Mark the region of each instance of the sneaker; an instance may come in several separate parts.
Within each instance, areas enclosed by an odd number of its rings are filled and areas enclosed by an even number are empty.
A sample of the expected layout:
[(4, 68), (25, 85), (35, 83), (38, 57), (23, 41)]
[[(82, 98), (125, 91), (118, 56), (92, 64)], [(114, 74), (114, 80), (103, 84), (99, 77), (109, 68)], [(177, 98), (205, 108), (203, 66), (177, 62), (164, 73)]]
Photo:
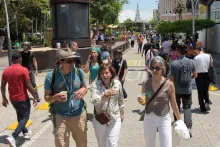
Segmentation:
[(124, 101), (127, 101), (127, 98), (124, 98)]
[(192, 130), (190, 129), (188, 129), (190, 136), (191, 139), (192, 137)]
[(210, 111), (210, 107), (208, 103), (205, 104), (206, 111)]
[(211, 100), (209, 98), (209, 100), (208, 104), (211, 105), (213, 104)]
[(5, 139), (7, 143), (8, 143), (10, 147), (16, 147), (16, 139), (15, 141), (14, 137), (10, 136)]
[(23, 138), (26, 139), (30, 139), (30, 134), (31, 136), (32, 132), (31, 130), (28, 130), (28, 132), (23, 134)]

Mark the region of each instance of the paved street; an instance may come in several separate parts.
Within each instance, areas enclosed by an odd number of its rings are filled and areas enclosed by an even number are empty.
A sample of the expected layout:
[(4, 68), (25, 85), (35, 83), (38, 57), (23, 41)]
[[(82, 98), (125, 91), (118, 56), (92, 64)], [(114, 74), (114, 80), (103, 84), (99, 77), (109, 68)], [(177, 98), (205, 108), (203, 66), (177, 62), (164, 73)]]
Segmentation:
[[(143, 131), (143, 123), (138, 121), (139, 117), (139, 113), (144, 107), (139, 105), (136, 99), (141, 90), (141, 83), (146, 76), (143, 65), (144, 65), (144, 58), (141, 57), (141, 54), (137, 54), (137, 49), (130, 49), (130, 50), (124, 54), (124, 58), (128, 60), (129, 70), (128, 74), (126, 78), (125, 87), (128, 93), (128, 100), (126, 101), (125, 114), (125, 119), (122, 125), (119, 144), (119, 147), (146, 147), (145, 143)], [(220, 147), (220, 113), (219, 109), (220, 101), (220, 92), (218, 91), (210, 92), (210, 98), (214, 104), (211, 106), (211, 110), (209, 114), (201, 114), (194, 109), (198, 107), (197, 92), (194, 88), (193, 93), (193, 104), (192, 108), (193, 116), (193, 128), (192, 132), (193, 137), (187, 141), (179, 140), (175, 133), (173, 136), (173, 147)], [(18, 145), (24, 147), (54, 147), (54, 139), (52, 133), (53, 127), (49, 117), (50, 115), (47, 110), (38, 110), (32, 107), (30, 120), (33, 122), (28, 128), (32, 130), (32, 139), (29, 141), (25, 141), (20, 137), (18, 140)], [(11, 135), (12, 130), (7, 130), (7, 127), (16, 121), (16, 115), (14, 110), (11, 105), (7, 108), (0, 106), (0, 147), (6, 147), (7, 145), (4, 139), (7, 135)], [(88, 121), (88, 147), (97, 147), (97, 142), (94, 134), (94, 130), (91, 121)], [(89, 102), (90, 98), (90, 92), (89, 90), (85, 98), (88, 104), (88, 109), (89, 115), (91, 118), (93, 111), (93, 105)], [(37, 84), (39, 85), (43, 84), (46, 73), (40, 73), (37, 77)], [(44, 103), (43, 96), (44, 89), (40, 86), (39, 91), (42, 100), (41, 104)], [(75, 147), (74, 142), (71, 137), (71, 147)], [(0, 58), (0, 64), (2, 61), (8, 59), (3, 57), (4, 58)], [(0, 75), (2, 75), (2, 70), (0, 70)]]

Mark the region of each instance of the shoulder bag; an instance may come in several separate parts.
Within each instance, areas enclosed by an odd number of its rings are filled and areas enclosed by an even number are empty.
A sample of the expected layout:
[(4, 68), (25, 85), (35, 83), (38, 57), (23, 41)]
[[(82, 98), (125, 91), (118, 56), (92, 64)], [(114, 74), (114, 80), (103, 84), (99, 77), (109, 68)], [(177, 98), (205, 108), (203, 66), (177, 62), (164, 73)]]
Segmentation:
[(164, 81), (158, 89), (146, 104), (145, 107), (144, 111), (143, 111), (139, 120), (139, 121), (143, 121), (144, 119), (145, 114), (145, 110), (147, 109), (150, 104), (157, 96), (167, 81), (167, 79), (164, 80)]
[(117, 80), (119, 80), (119, 76), (122, 68), (122, 66), (124, 59), (122, 59), (118, 73), (116, 77), (114, 78)]
[(107, 107), (105, 112), (102, 112), (98, 114), (95, 109), (95, 106), (94, 109), (95, 118), (100, 124), (105, 125), (106, 123), (106, 126), (109, 121), (110, 121), (110, 117), (107, 113), (108, 107), (109, 109), (110, 98), (108, 98), (108, 102)]
[(212, 62), (212, 58), (210, 54), (209, 53), (210, 58), (209, 69), (208, 70), (209, 82), (215, 84), (217, 83), (217, 79), (216, 70)]

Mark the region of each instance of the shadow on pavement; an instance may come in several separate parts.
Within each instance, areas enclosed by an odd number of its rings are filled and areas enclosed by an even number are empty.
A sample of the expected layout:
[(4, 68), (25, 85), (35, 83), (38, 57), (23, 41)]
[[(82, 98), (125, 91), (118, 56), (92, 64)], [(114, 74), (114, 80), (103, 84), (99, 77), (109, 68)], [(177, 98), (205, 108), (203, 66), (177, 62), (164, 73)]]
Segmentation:
[(46, 121), (51, 121), (51, 115), (48, 116), (50, 117), (46, 119), (41, 121), (43, 123), (48, 122)]
[(207, 112), (201, 112), (198, 108), (194, 108), (193, 110), (192, 108), (192, 113), (199, 114), (205, 114), (205, 115), (210, 113), (206, 111)]
[(135, 110), (132, 110), (132, 113), (136, 113), (140, 115), (141, 115), (141, 112), (143, 112), (139, 109)]
[(91, 113), (87, 113), (87, 121), (88, 121), (92, 122), (93, 118), (93, 114)]

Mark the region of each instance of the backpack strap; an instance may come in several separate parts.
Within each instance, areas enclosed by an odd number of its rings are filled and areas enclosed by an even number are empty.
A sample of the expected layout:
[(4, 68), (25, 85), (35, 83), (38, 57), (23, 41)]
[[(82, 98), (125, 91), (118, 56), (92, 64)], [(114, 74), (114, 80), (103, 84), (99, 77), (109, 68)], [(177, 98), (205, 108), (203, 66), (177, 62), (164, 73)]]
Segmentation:
[(74, 70), (78, 76), (80, 80), (81, 86), (83, 85), (82, 73), (81, 72), (79, 69), (80, 68), (74, 67)]

